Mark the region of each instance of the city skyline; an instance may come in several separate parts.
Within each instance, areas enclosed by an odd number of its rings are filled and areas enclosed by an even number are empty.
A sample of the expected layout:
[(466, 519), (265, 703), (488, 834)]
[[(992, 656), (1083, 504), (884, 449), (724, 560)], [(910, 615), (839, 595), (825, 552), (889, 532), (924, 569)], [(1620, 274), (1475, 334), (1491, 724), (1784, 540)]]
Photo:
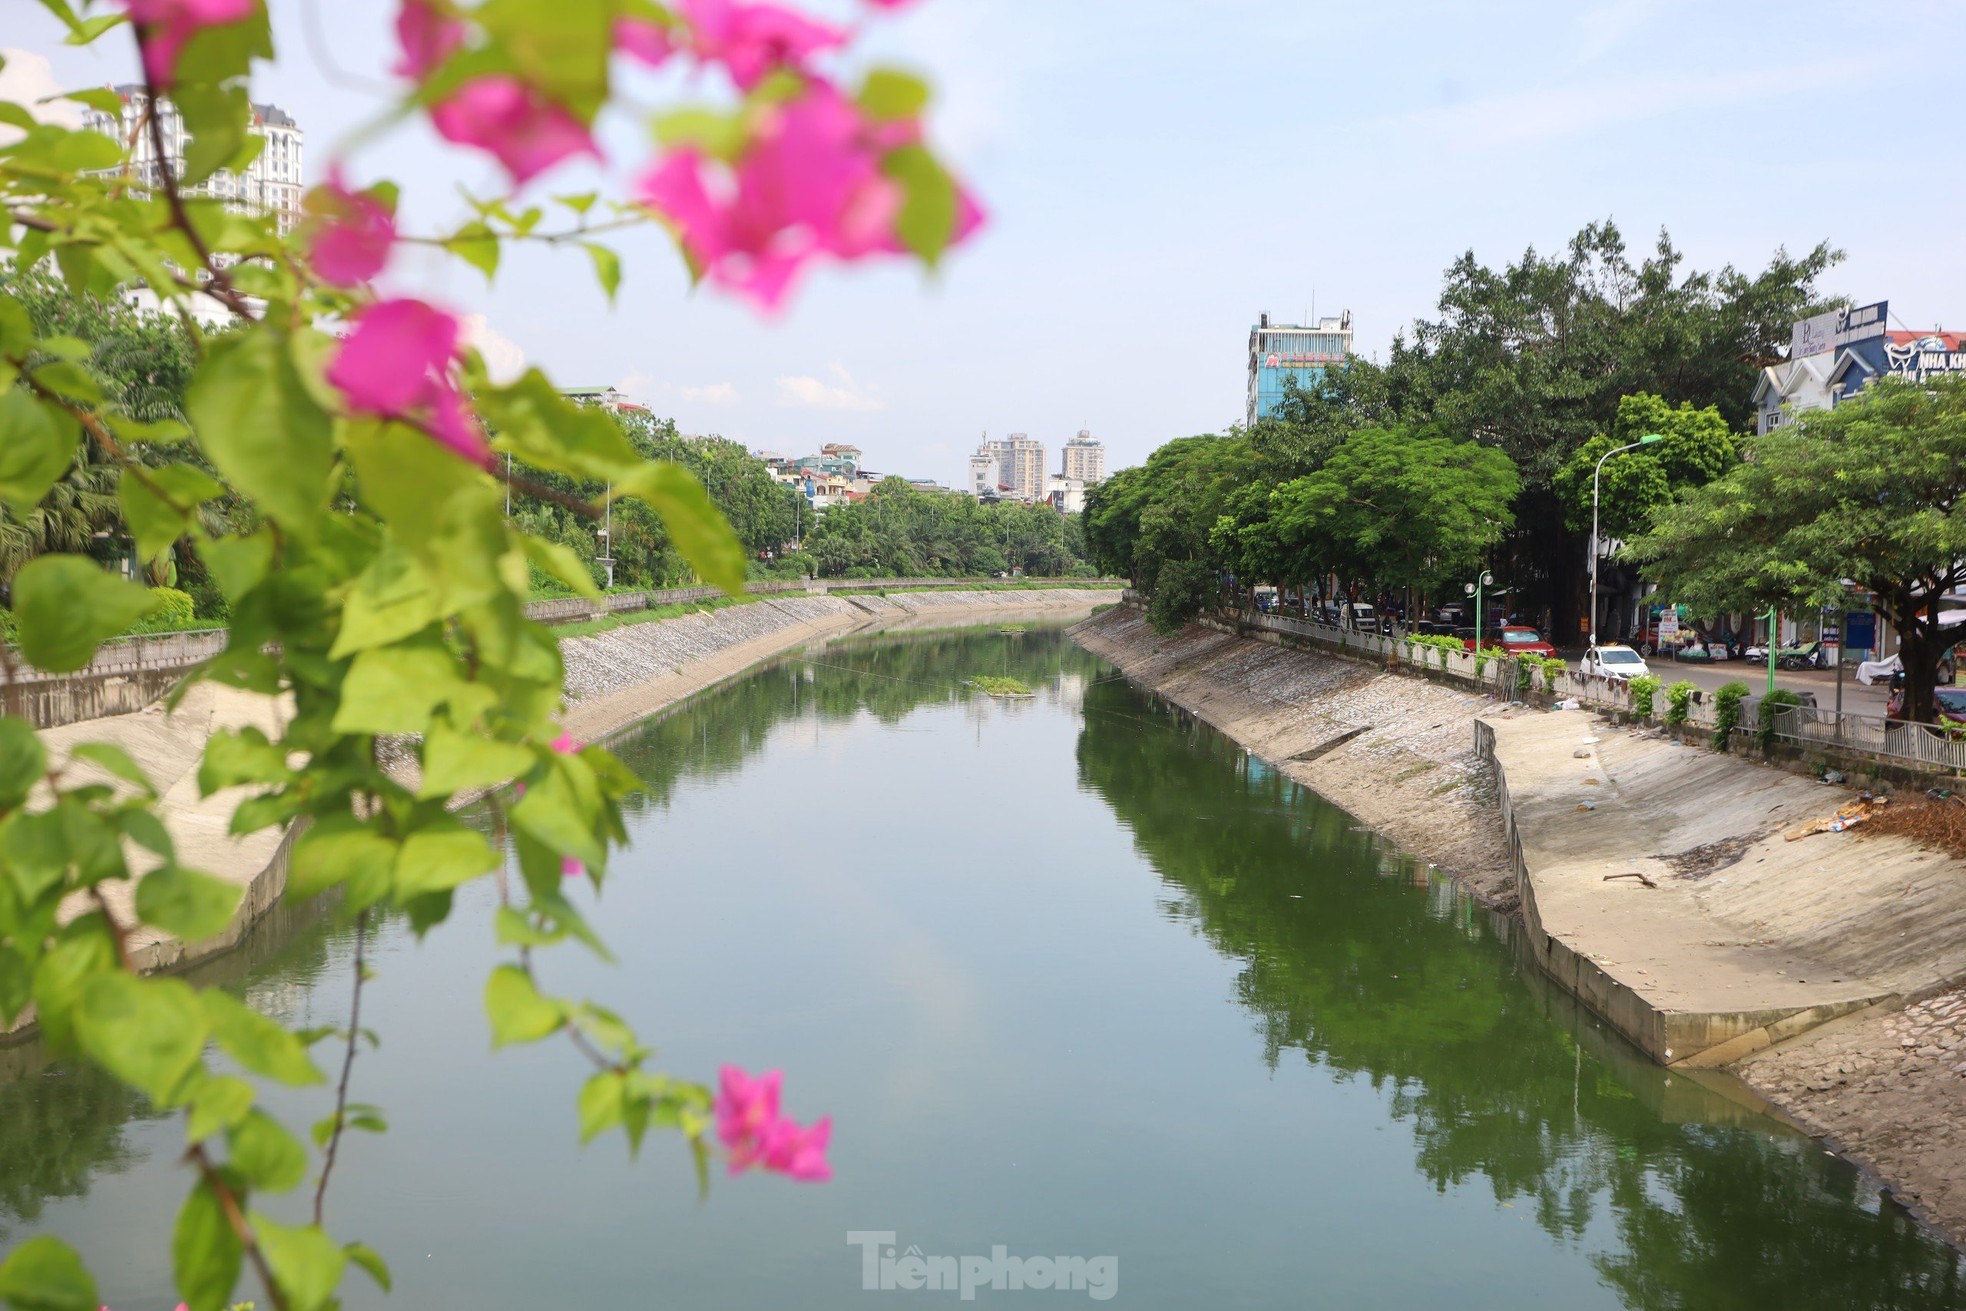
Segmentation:
[[(1761, 268), (1779, 246), (1797, 254), (1825, 239), (1850, 256), (1823, 284), (1860, 302), (1887, 293), (1906, 324), (1947, 326), (1966, 303), (1966, 269), (1929, 257), (1922, 228), (1883, 215), (1929, 216), (1938, 231), (1966, 200), (1966, 182), (1949, 170), (1916, 168), (1927, 144), (1866, 112), (1814, 114), (1811, 147), (1895, 179), (1883, 204), (1797, 203), (1757, 185), (1753, 154), (1828, 86), (1855, 103), (1943, 102), (1966, 11), (1931, 8), (1902, 23), (1847, 23), (1827, 3), (1793, 6), (1777, 26), (1754, 14), (1674, 2), (1526, 6), (1506, 30), (1454, 5), (1421, 6), (1411, 22), (1238, 0), (1197, 23), (1192, 6), (1145, 0), (1116, 27), (1104, 6), (1036, 16), (1002, 0), (905, 8), (870, 35), (879, 56), (935, 70), (939, 101), (930, 126), (990, 210), (990, 226), (930, 280), (896, 269), (823, 273), (771, 324), (711, 295), (692, 295), (672, 247), (653, 231), (622, 243), (626, 280), (612, 316), (578, 253), (513, 249), (491, 288), (467, 268), (437, 273), (438, 294), (466, 316), (493, 365), (509, 371), (530, 360), (565, 376), (616, 384), (691, 430), (773, 449), (848, 440), (891, 453), (886, 465), (956, 483), (979, 430), (1040, 432), (1054, 446), (1082, 426), (1107, 435), (1111, 469), (1136, 464), (1167, 438), (1224, 428), (1244, 414), (1243, 340), (1258, 310), (1295, 323), (1351, 307), (1362, 358), (1383, 357), (1394, 333), (1434, 311), (1443, 270), (1466, 250), (1491, 267), (1559, 246), (1586, 223), (1612, 217), (1639, 252), (1666, 226), (1692, 267)], [(312, 40), (298, 6), (275, 7), (281, 63), (251, 89), (306, 125), (310, 182), (378, 106), (357, 93), (391, 58), (390, 4), (349, 0)], [(422, 231), (467, 217), (452, 182), (485, 192), (491, 172), (439, 150), (426, 128), (414, 124), (380, 136), (350, 158), (356, 181), (388, 173), (426, 177), (408, 217)], [(127, 55), (66, 48), (55, 20), (31, 5), (9, 25), (7, 84), (40, 95), (131, 80)], [(640, 123), (620, 118), (603, 129), (616, 184), (647, 154)], [(1314, 105), (1322, 146), (1301, 168), (1276, 163)], [(599, 179), (578, 165), (534, 185), (533, 197), (583, 190)], [(1177, 104), (1157, 102), (1148, 87), (1178, 76), (1193, 90)]]

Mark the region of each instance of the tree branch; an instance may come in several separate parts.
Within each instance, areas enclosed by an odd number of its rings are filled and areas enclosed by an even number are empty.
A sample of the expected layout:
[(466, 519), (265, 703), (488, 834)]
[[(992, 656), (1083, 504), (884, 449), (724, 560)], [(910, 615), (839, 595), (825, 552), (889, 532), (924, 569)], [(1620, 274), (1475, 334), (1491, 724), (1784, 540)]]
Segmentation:
[(187, 1157), (197, 1168), (203, 1181), (217, 1200), (226, 1219), (258, 1274), (276, 1311), (290, 1311), (287, 1298), (277, 1282), (236, 1197), (200, 1143), (190, 1147)]
[[(160, 95), (146, 70), (144, 84), (149, 103), (148, 127), (159, 178), (175, 226), (182, 230), (197, 256), (208, 281), (197, 288), (221, 303), (244, 320), (257, 322), (259, 315), (252, 309), (244, 296), (233, 287), (228, 276), (216, 265), (211, 251), (191, 220), (178, 188), (177, 180), (168, 160), (162, 129), (162, 117), (154, 110)], [(146, 45), (144, 34), (138, 30), (138, 41), (141, 51)]]
[(337, 1158), (338, 1146), (344, 1131), (347, 1097), (353, 1063), (357, 1054), (360, 1031), (360, 1006), (365, 977), (364, 952), (367, 908), (356, 916), (353, 961), (354, 982), (344, 1058), (336, 1092), (333, 1130), (326, 1146), (324, 1164), (314, 1197), (313, 1218), (316, 1225), (323, 1224), (325, 1196)]

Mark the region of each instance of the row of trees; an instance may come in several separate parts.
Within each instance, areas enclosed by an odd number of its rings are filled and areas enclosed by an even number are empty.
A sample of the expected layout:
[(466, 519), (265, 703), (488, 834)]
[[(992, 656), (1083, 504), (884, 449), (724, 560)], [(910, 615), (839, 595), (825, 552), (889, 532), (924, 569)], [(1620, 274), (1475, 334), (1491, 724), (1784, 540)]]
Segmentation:
[(1341, 583), (1425, 595), (1488, 564), (1512, 587), (1513, 607), (1548, 617), (1558, 632), (1575, 632), (1586, 605), (1591, 468), (1599, 455), (1634, 432), (1663, 432), (1668, 440), (1608, 463), (1603, 497), (1606, 534), (1639, 532), (1661, 504), (1724, 473), (1737, 461), (1757, 369), (1780, 358), (1792, 322), (1825, 302), (1816, 281), (1841, 255), (1822, 245), (1798, 259), (1779, 251), (1761, 273), (1688, 271), (1665, 233), (1649, 255), (1635, 259), (1614, 223), (1589, 224), (1554, 257), (1530, 250), (1517, 262), (1492, 271), (1467, 254), (1448, 269), (1436, 316), (1397, 336), (1385, 364), (1360, 359), (1287, 396), (1281, 413), (1245, 429), (1169, 442), (1141, 468), (1118, 474), (1088, 499), (1086, 537), (1094, 563), (1136, 579), (1161, 623), (1179, 623), (1212, 599), (1224, 574), (1289, 585), (1335, 575)]
[(1018, 570), (1037, 576), (1091, 575), (1095, 572), (1087, 562), (1081, 515), (1061, 515), (1048, 505), (1005, 501), (985, 504), (958, 492), (922, 491), (900, 477), (890, 477), (860, 501), (830, 508), (804, 540), (805, 560), (814, 574), (826, 577), (986, 576)]

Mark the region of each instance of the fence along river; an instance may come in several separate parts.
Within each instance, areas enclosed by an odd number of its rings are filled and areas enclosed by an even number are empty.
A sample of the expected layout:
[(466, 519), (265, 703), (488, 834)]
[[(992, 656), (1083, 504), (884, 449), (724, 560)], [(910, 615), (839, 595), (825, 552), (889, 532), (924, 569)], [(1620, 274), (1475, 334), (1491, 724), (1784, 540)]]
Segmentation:
[[(393, 1131), (347, 1142), (329, 1201), (330, 1223), (385, 1250), (398, 1278), (393, 1298), (351, 1280), (349, 1306), (515, 1308), (587, 1303), (820, 1308), (957, 1303), (960, 1292), (881, 1290), (884, 1232), (895, 1258), (1045, 1259), (1083, 1279), (1077, 1292), (979, 1291), (976, 1298), (1071, 1304), (1109, 1289), (1124, 1306), (1941, 1308), (1966, 1301), (1959, 1258), (1821, 1146), (1641, 1058), (1519, 965), (1499, 922), (1228, 741), (1133, 687), (1056, 632), (995, 630), (848, 641), (777, 662), (629, 733), (618, 748), (649, 786), (594, 918), (623, 960), (611, 968), (562, 950), (542, 958), (549, 987), (616, 1005), (662, 1045), (668, 1068), (709, 1076), (720, 1061), (784, 1069), (789, 1113), (836, 1116), (831, 1184), (718, 1178), (702, 1207), (679, 1145), (655, 1135), (636, 1165), (611, 1141), (576, 1147), (577, 1056), (555, 1043), (492, 1055), (477, 998), (493, 949), (489, 892), (465, 899), (455, 922), (419, 944), (400, 921), (371, 934), (377, 977), (363, 1005), (383, 1044), (356, 1062), (356, 1097), (386, 1107)], [(0, 1247), (48, 1231), (79, 1243), (117, 1311), (170, 1306), (169, 1233), (184, 1187), (180, 1127), (102, 1080), (13, 1049), (0, 1062)], [(332, 913), (297, 916), (208, 970), (265, 1010), (308, 1023), (335, 1024), (346, 1008), (349, 937)], [(1039, 694), (1016, 702), (974, 696), (963, 680), (983, 674), (1021, 678)], [(271, 1094), (288, 1118), (308, 1123), (326, 1104), (319, 1092)]]

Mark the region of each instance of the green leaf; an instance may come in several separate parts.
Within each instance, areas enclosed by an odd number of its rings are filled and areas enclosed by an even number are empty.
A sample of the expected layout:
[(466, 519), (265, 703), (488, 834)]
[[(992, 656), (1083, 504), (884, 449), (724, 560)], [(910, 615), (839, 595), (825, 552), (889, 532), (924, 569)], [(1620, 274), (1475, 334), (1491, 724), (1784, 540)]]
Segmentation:
[(611, 306), (615, 303), (622, 275), (619, 257), (616, 252), (606, 245), (595, 242), (581, 242), (588, 253), (593, 264), (597, 280), (606, 295)]
[(0, 811), (12, 810), (24, 801), (33, 785), (44, 776), (47, 766), (46, 750), (26, 720), (10, 716), (0, 717)]
[(600, 600), (602, 593), (585, 561), (569, 547), (561, 543), (544, 540), (526, 533), (522, 538), (522, 545), (529, 560), (540, 569), (565, 584), (579, 595), (592, 600)]
[(179, 1213), (172, 1239), (172, 1257), (178, 1292), (190, 1311), (223, 1311), (239, 1279), (243, 1262), (243, 1245), (228, 1219), (222, 1204), (207, 1182), (201, 1180), (191, 1191)]
[(98, 1304), (95, 1284), (70, 1246), (51, 1236), (38, 1236), (20, 1242), (0, 1265), (0, 1297), (4, 1297), (19, 1311), (96, 1311)]
[(736, 160), (748, 142), (748, 134), (741, 116), (700, 107), (689, 107), (662, 114), (654, 119), (652, 125), (657, 142), (667, 151), (690, 147), (703, 154), (728, 162)]
[(282, 1225), (256, 1211), (251, 1214), (252, 1227), (273, 1270), (278, 1285), (286, 1295), (289, 1311), (320, 1311), (329, 1304), (345, 1269), (346, 1255), (319, 1226), (293, 1227)]
[(537, 761), (532, 749), (458, 730), (441, 719), (433, 723), (423, 744), (421, 784), (418, 795), (422, 798), (446, 797), (504, 783), (529, 771)]
[(37, 103), (46, 104), (61, 100), (73, 101), (114, 117), (120, 116), (123, 106), (122, 96), (110, 87), (92, 87), (42, 98)]
[(490, 227), (481, 221), (474, 220), (460, 228), (443, 242), (444, 247), (482, 272), (489, 283), (494, 279), (500, 261), (501, 249), (500, 240)]
[(453, 821), (446, 825), (413, 833), (404, 840), (396, 864), (396, 890), (399, 901), (429, 893), (447, 891), (497, 867), (499, 857), (482, 835)]
[(74, 459), (80, 424), (68, 409), (37, 400), (25, 386), (18, 386), (0, 393), (0, 496), (23, 518), (68, 471)]
[(409, 638), (437, 621), (440, 613), (431, 577), (391, 533), (355, 583), (344, 604), (341, 621), (330, 655), (331, 659)]
[(146, 795), (155, 798), (156, 791), (146, 773), (125, 749), (110, 742), (85, 742), (70, 748), (70, 759), (93, 764), (107, 773), (133, 785)]
[(922, 79), (892, 68), (875, 68), (868, 73), (857, 98), (860, 107), (868, 117), (883, 120), (914, 119), (926, 109), (930, 97), (930, 87)]
[(584, 122), (590, 120), (608, 95), (608, 59), (612, 49), (613, 0), (489, 0), (473, 12), (495, 44), (512, 63), (523, 80), (573, 112)]
[(282, 746), (270, 742), (263, 731), (252, 725), (236, 730), (220, 730), (208, 739), (198, 773), (200, 797), (208, 797), (225, 788), (250, 783), (275, 784), (286, 782), (291, 775)]
[(175, 845), (169, 833), (155, 813), (137, 804), (120, 810), (115, 817), (115, 824), (122, 834), (146, 849), (170, 861), (175, 857)]
[(228, 1135), (229, 1164), (246, 1178), (256, 1190), (284, 1192), (299, 1184), (307, 1174), (308, 1158), (304, 1147), (284, 1126), (263, 1111), (251, 1110)]
[(253, 1105), (255, 1094), (253, 1086), (245, 1080), (230, 1075), (209, 1077), (198, 1085), (191, 1098), (191, 1110), (187, 1121), (186, 1136), (188, 1142), (198, 1143), (223, 1129), (236, 1125)]
[(228, 599), (235, 604), (264, 579), (271, 565), (274, 543), (270, 533), (258, 532), (248, 536), (220, 536), (199, 544), (199, 554)]
[(606, 850), (594, 834), (592, 815), (600, 803), (598, 789), (592, 786), (592, 772), (578, 762), (557, 757), (540, 778), (528, 780), (527, 794), (512, 807), (510, 814), (514, 828), (559, 852), (569, 854), (591, 867), (603, 864)]
[(456, 692), (461, 684), (454, 657), (439, 643), (426, 642), (375, 648), (356, 654), (341, 689), (341, 700), (332, 724), (337, 733), (421, 733), (427, 730), (437, 706)]
[(728, 523), (692, 472), (671, 461), (645, 462), (617, 485), (617, 493), (639, 497), (657, 510), (677, 549), (701, 577), (732, 595), (740, 594), (745, 586), (746, 553)]
[(82, 986), (74, 1019), (76, 1035), (86, 1055), (109, 1073), (144, 1092), (161, 1108), (174, 1105), (182, 1085), (197, 1065), (210, 1028), (194, 988), (180, 980), (169, 978), (138, 978), (119, 972), (94, 976)]
[(526, 973), (515, 965), (501, 965), (493, 970), (487, 981), (484, 998), (485, 1009), (492, 1027), (494, 1047), (538, 1041), (558, 1030), (565, 1021), (563, 1006), (541, 996)]
[(603, 1132), (621, 1123), (623, 1115), (624, 1076), (618, 1070), (604, 1070), (590, 1077), (583, 1086), (578, 1099), (580, 1142), (584, 1145)]
[(306, 391), (289, 353), (286, 333), (265, 326), (217, 340), (186, 393), (185, 408), (201, 445), (230, 484), (261, 504), (266, 513), (290, 529), (310, 526), (324, 511), (330, 494), (333, 457), (330, 418)]
[(100, 642), (125, 631), (137, 620), (157, 608), (157, 600), (140, 587), (105, 573), (93, 560), (77, 555), (53, 554), (38, 557), (22, 567), (13, 580), (13, 599), (23, 656), (38, 669), (54, 673), (74, 672), (88, 666)]
[(904, 200), (896, 221), (896, 234), (902, 243), (933, 268), (953, 237), (958, 213), (957, 189), (954, 180), (929, 150), (917, 144), (894, 149), (883, 161), (882, 171), (903, 188)]
[(325, 1077), (312, 1061), (299, 1037), (277, 1022), (258, 1013), (227, 993), (212, 988), (199, 993), (204, 1016), (218, 1045), (247, 1070), (289, 1085), (306, 1086), (325, 1083)]
[(389, 892), (399, 844), (351, 816), (341, 815), (317, 821), (297, 839), (291, 853), (287, 894), (300, 899), (310, 898), (338, 885), (345, 887), (351, 910), (360, 910), (379, 901)]
[(382, 1257), (367, 1245), (359, 1242), (349, 1242), (343, 1249), (350, 1261), (359, 1266), (371, 1277), (384, 1292), (392, 1291), (392, 1282), (388, 1268)]
[(192, 465), (176, 464), (143, 471), (142, 477), (126, 467), (119, 481), (119, 496), (126, 522), (135, 538), (138, 557), (147, 560), (157, 557), (194, 526), (198, 505), (223, 493), (223, 486)]
[(146, 874), (137, 882), (136, 909), (141, 922), (176, 935), (187, 943), (197, 943), (222, 933), (230, 924), (243, 894), (241, 888), (207, 874), (168, 864)]

